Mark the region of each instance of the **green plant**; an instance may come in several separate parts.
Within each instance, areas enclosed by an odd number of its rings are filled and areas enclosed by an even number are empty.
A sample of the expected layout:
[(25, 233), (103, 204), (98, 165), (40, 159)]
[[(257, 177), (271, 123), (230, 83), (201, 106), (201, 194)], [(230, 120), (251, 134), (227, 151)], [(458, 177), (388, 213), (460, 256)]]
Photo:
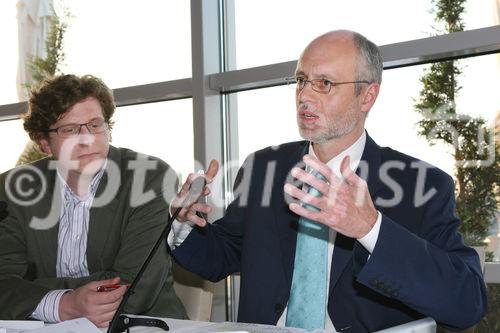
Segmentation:
[(65, 57), (64, 48), (64, 38), (68, 25), (68, 21), (71, 15), (67, 8), (63, 7), (61, 15), (56, 12), (54, 14), (51, 18), (51, 24), (49, 33), (45, 42), (45, 46), (47, 54), (46, 58), (42, 58), (37, 56), (29, 59), (28, 66), (28, 70), (30, 71), (33, 81), (31, 84), (25, 83), (25, 86), (30, 89), (37, 86), (45, 79), (61, 73), (60, 66), (63, 62)]
[[(47, 54), (46, 58), (36, 57), (32, 57), (29, 61), (27, 65), (33, 80), (31, 84), (26, 83), (23, 85), (30, 90), (40, 85), (45, 79), (61, 73), (60, 66), (63, 62), (65, 57), (64, 50), (64, 38), (68, 25), (68, 21), (71, 15), (68, 9), (61, 4), (61, 8), (62, 16), (55, 12), (51, 19), (51, 24), (49, 33), (45, 42), (45, 46)], [(29, 141), (26, 145), (17, 162), (16, 166), (33, 162), (47, 156), (38, 146), (35, 142)]]
[(477, 333), (487, 333), (500, 332), (500, 284), (488, 284), (487, 288), (488, 290), (488, 312), (484, 319), (477, 324), (475, 331)]
[[(498, 186), (500, 182), (500, 170), (499, 147), (494, 137), (494, 129), (488, 127), (484, 119), (457, 113), (455, 101), (461, 87), (458, 83), (458, 79), (462, 72), (456, 61), (450, 60), (432, 64), (426, 71), (420, 80), (423, 86), (418, 100), (415, 105), (415, 110), (422, 115), (422, 120), (418, 121), (419, 134), (423, 136), (432, 144), (443, 142), (452, 147), (455, 161), (455, 169), (457, 208), (457, 213), (461, 220), (460, 230), (466, 243), (471, 246), (483, 246), (492, 222), (494, 214), (498, 206)], [(464, 4), (466, 0), (432, 0), (436, 7), (435, 12), (437, 23), (442, 25), (438, 32), (450, 33), (462, 31), (464, 26), (461, 16), (464, 10)]]

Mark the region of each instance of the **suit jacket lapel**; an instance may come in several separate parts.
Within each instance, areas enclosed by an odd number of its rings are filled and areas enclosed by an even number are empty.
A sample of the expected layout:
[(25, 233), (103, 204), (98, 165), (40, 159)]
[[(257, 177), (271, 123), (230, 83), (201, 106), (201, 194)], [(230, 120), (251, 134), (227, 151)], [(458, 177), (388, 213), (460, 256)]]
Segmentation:
[[(303, 156), (307, 153), (309, 142), (303, 141), (298, 144), (296, 149), (292, 154), (281, 157), (277, 162), (276, 173), (272, 194), (275, 219), (276, 224), (277, 236), (281, 250), (282, 259), (286, 281), (290, 288), (292, 279), (297, 235), (298, 216), (289, 210), (287, 202), (290, 198), (285, 200), (285, 195), (283, 187), (289, 176), (290, 170), (301, 162)], [(294, 180), (291, 177), (289, 181)]]
[[(356, 172), (360, 177), (364, 178), (367, 182), (368, 187), (372, 200), (374, 200), (377, 192), (381, 185), (378, 172), (380, 165), (381, 156), (380, 155), (380, 148), (371, 138), (368, 134), (360, 163)], [(332, 291), (341, 274), (347, 266), (347, 263), (352, 260), (353, 250), (352, 252), (356, 240), (338, 233), (336, 237), (335, 245), (332, 257), (330, 281), (330, 292)]]
[(44, 271), (46, 272), (47, 276), (56, 276), (57, 251), (58, 247), (58, 234), (61, 209), (61, 194), (60, 183), (55, 169), (49, 169), (50, 158), (42, 161), (38, 167), (42, 170), (45, 177), (46, 187), (44, 190), (42, 183), (38, 184), (38, 191), (44, 191), (45, 192), (40, 201), (35, 205), (33, 205), (33, 212), (32, 219), (29, 227), (32, 231), (42, 255), (40, 256)]
[[(117, 207), (119, 203), (115, 195), (111, 201), (103, 206), (95, 207), (96, 200), (98, 200), (108, 188), (115, 180), (111, 181), (109, 177), (119, 177), (118, 180), (121, 185), (121, 174), (122, 170), (117, 174), (111, 170), (111, 163), (120, 166), (119, 162), (119, 150), (111, 146), (108, 156), (108, 164), (99, 184), (96, 193), (95, 199), (90, 211), (88, 236), (87, 251), (87, 262), (89, 271), (100, 271), (102, 265), (99, 259), (101, 256), (100, 250), (106, 248), (105, 244), (108, 239), (108, 235), (112, 232), (119, 232), (119, 230), (114, 230), (113, 218)], [(110, 194), (104, 194), (106, 197)]]

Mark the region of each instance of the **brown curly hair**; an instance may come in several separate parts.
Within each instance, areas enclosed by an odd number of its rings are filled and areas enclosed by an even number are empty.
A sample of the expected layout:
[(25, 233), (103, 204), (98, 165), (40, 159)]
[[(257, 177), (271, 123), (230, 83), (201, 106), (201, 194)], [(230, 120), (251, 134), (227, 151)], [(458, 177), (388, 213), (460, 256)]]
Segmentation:
[(71, 107), (89, 97), (93, 97), (97, 99), (101, 106), (105, 120), (111, 130), (112, 124), (111, 119), (115, 110), (115, 105), (112, 91), (106, 86), (102, 80), (91, 75), (85, 75), (80, 77), (68, 74), (58, 76), (45, 80), (39, 89), (32, 90), (28, 105), (28, 111), (23, 117), (25, 130), (29, 135), (32, 140), (35, 140), (46, 137), (46, 131), (55, 123), (65, 115)]

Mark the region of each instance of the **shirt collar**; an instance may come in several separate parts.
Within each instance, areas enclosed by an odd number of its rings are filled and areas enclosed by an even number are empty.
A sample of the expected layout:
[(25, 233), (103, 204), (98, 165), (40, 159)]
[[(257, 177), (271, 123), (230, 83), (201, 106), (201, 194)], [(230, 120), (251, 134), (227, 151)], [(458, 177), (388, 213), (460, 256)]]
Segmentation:
[[(326, 163), (331, 170), (338, 176), (341, 176), (340, 169), (340, 165), (344, 157), (348, 155), (350, 156), (350, 167), (352, 171), (356, 170), (358, 166), (362, 156), (366, 142), (366, 131), (363, 131), (362, 135), (349, 147), (330, 160)], [(309, 151), (308, 153), (316, 158), (312, 144), (311, 142), (309, 145)]]
[(89, 186), (88, 194), (85, 198), (81, 198), (75, 194), (69, 186), (64, 178), (60, 172), (57, 168), (57, 173), (60, 183), (61, 181), (62, 187), (63, 196), (67, 201), (70, 197), (79, 201), (87, 201), (95, 196), (98, 186), (106, 168), (107, 167), (108, 159), (105, 159), (103, 165), (97, 174), (93, 178)]

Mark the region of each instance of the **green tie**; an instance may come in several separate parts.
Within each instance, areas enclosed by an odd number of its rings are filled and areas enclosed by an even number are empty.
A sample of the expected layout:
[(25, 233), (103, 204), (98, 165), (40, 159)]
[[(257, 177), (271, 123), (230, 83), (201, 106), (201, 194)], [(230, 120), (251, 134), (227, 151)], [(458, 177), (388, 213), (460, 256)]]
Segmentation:
[[(327, 253), (329, 233), (329, 228), (323, 224), (317, 223), (308, 219), (301, 217), (299, 221), (293, 274), (292, 283), (288, 305), (286, 321), (286, 326), (302, 328), (310, 330), (317, 329), (323, 329), (325, 326), (325, 322), (327, 291)], [(314, 196), (320, 197), (321, 193), (314, 188), (308, 187), (307, 192)], [(310, 205), (304, 204), (305, 207), (311, 210), (318, 211), (318, 209)], [(321, 179), (326, 179), (315, 171), (314, 175)]]

